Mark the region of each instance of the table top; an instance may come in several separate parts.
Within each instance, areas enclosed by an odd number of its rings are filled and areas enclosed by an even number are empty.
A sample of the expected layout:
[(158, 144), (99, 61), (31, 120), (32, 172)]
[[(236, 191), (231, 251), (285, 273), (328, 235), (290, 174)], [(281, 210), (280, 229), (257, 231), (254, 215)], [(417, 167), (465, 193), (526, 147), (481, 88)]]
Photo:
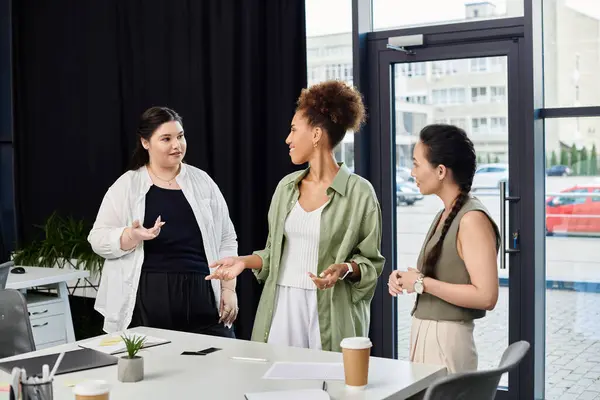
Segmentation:
[(26, 272), (22, 274), (17, 274), (9, 272), (6, 287), (8, 289), (24, 289), (32, 287), (53, 284), (82, 278), (86, 278), (90, 275), (88, 271), (65, 268), (64, 269), (58, 268), (32, 267), (23, 266)]
[[(112, 386), (110, 400), (149, 398), (171, 398), (244, 399), (244, 393), (280, 390), (319, 388), (323, 381), (285, 380), (266, 380), (261, 378), (275, 361), (342, 363), (342, 355), (339, 353), (270, 345), (262, 343), (141, 327), (129, 330), (172, 341), (171, 343), (141, 350), (139, 354), (144, 358), (144, 380), (136, 383), (120, 383), (117, 379), (117, 365), (56, 376), (54, 386), (54, 399), (73, 399), (71, 386), (90, 379), (100, 379), (108, 381)], [(364, 399), (407, 398), (427, 388), (432, 382), (446, 374), (446, 369), (439, 366), (412, 363), (404, 361), (370, 357), (369, 382), (367, 389), (358, 392), (346, 389), (344, 381), (327, 381), (328, 392), (332, 399)], [(74, 350), (79, 348), (75, 342), (31, 353), (25, 357)], [(205, 356), (182, 356), (182, 351), (198, 351), (210, 347), (223, 349)], [(266, 358), (269, 362), (255, 362), (234, 360), (230, 357)], [(0, 370), (0, 382), (9, 382), (10, 376)]]

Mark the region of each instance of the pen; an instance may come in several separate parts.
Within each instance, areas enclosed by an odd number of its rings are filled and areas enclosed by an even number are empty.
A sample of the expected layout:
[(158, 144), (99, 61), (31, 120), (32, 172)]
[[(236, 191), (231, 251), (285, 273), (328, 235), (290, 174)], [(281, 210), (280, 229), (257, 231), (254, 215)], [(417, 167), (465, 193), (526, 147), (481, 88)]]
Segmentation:
[(54, 375), (57, 371), (60, 364), (65, 354), (65, 352), (62, 352), (58, 357), (51, 372), (50, 373), (49, 378), (51, 381)]
[(269, 360), (262, 358), (258, 358), (242, 357), (238, 357), (234, 356), (230, 358), (234, 360), (247, 361), (262, 362), (266, 362)]

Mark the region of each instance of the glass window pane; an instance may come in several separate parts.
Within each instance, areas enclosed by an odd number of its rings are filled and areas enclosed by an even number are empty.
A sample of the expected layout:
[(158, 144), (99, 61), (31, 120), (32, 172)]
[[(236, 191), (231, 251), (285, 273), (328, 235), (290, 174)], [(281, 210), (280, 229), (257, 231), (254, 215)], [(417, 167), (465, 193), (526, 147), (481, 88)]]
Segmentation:
[[(410, 175), (414, 146), (417, 142), (419, 131), (426, 125), (432, 123), (449, 123), (463, 127), (473, 141), (477, 152), (478, 166), (472, 191), (486, 206), (497, 223), (500, 219), (498, 183), (508, 176), (508, 106), (505, 89), (504, 101), (483, 105), (471, 103), (470, 98), (490, 95), (487, 87), (472, 87), (473, 77), (470, 65), (490, 67), (493, 58), (500, 68), (493, 73), (487, 73), (482, 81), (494, 86), (507, 88), (507, 57), (470, 59), (419, 63), (422, 69), (427, 72), (425, 77), (405, 76), (400, 71), (408, 70), (417, 63), (394, 64), (394, 99), (408, 97), (425, 92), (431, 93), (431, 103), (415, 105), (396, 100), (391, 111), (395, 119), (394, 131), (396, 162), (396, 222), (397, 264), (392, 267), (403, 270), (416, 265), (418, 254), (430, 224), (443, 205), (436, 196), (422, 196)], [(480, 369), (495, 367), (508, 343), (508, 270), (498, 270), (501, 281), (499, 300), (496, 308), (476, 323), (475, 337)], [(409, 356), (410, 330), (409, 316), (415, 300), (414, 294), (398, 296), (398, 357), (406, 360)], [(451, 79), (439, 79), (439, 74), (443, 75), (448, 73), (454, 74)], [(504, 376), (499, 385), (504, 386), (508, 385), (508, 377)], [(451, 64), (457, 67), (449, 71), (443, 66)], [(466, 104), (455, 105), (459, 100)], [(437, 104), (452, 104), (442, 107)], [(478, 73), (477, 80), (482, 76)]]
[(600, 106), (600, 80), (597, 75), (600, 70), (600, 1), (594, 0), (543, 0), (544, 20), (544, 63), (545, 107), (556, 107)]
[(546, 162), (546, 196), (545, 201), (546, 223), (546, 338), (546, 389), (547, 399), (567, 399), (576, 392), (577, 398), (600, 399), (599, 389), (600, 375), (600, 330), (598, 326), (600, 311), (600, 261), (598, 249), (600, 242), (600, 202), (596, 201), (600, 192), (600, 180), (598, 154), (600, 143), (600, 117), (584, 118), (546, 119), (545, 124)]
[(523, 0), (489, 0), (477, 1), (455, 0), (425, 0), (417, 1), (385, 0), (373, 0), (373, 25), (375, 30), (383, 30), (422, 25), (432, 25), (513, 17), (524, 16)]
[[(307, 81), (309, 86), (326, 80), (341, 80), (353, 85), (352, 24), (352, 0), (306, 0), (307, 56)], [(350, 169), (354, 171), (354, 138), (353, 134), (347, 134), (343, 142), (334, 149), (337, 161), (344, 161)], [(402, 71), (403, 74), (411, 74), (411, 71)], [(335, 14), (335, 18), (330, 17)]]

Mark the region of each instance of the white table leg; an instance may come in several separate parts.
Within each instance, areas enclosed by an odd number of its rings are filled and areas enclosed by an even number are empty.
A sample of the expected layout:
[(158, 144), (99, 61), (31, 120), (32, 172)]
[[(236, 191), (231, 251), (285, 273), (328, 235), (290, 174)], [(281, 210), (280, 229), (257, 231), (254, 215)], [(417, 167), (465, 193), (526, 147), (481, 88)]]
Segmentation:
[(70, 308), (69, 299), (69, 294), (66, 282), (60, 282), (58, 285), (60, 296), (63, 301), (65, 309), (64, 309), (66, 337), (67, 343), (71, 343), (76, 341), (74, 331), (73, 325), (73, 321)]

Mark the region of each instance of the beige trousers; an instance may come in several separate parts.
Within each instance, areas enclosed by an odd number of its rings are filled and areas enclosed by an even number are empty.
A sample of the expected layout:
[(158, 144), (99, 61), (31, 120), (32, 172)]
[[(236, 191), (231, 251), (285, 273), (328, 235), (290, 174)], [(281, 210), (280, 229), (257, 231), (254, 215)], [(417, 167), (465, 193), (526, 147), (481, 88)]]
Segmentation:
[(421, 363), (446, 366), (448, 373), (472, 371), (477, 370), (478, 358), (473, 336), (474, 326), (473, 321), (443, 321), (423, 320), (413, 317), (411, 329), (410, 352), (410, 361)]

